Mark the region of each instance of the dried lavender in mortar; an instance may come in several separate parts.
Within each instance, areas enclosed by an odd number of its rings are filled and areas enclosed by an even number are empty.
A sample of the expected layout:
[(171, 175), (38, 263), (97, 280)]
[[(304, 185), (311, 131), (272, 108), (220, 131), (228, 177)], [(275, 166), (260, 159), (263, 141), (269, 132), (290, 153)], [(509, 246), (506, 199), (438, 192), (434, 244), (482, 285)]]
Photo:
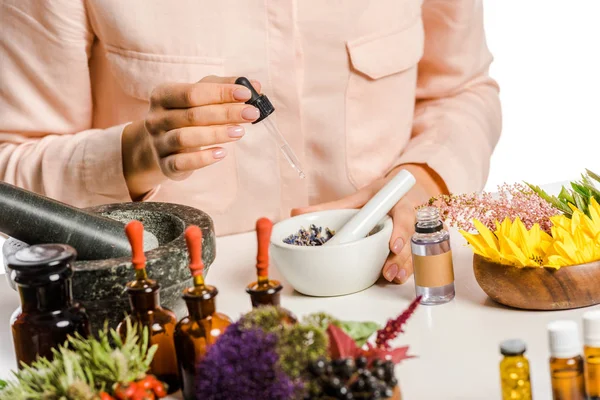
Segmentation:
[(326, 227), (323, 233), (323, 227), (318, 227), (314, 224), (311, 224), (309, 230), (302, 228), (295, 234), (293, 234), (282, 240), (287, 244), (302, 246), (318, 246), (322, 245), (334, 236), (335, 232)]

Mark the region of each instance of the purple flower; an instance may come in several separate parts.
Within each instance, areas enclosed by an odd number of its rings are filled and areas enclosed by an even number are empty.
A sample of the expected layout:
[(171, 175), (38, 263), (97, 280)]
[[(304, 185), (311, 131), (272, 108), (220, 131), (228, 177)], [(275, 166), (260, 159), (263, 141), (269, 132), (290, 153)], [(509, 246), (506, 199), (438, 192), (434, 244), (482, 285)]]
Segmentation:
[(260, 329), (250, 329), (242, 330), (237, 322), (229, 326), (217, 342), (210, 347), (205, 357), (198, 366), (196, 378), (197, 398), (204, 400), (285, 400), (292, 399), (299, 393), (300, 387), (291, 380), (281, 369), (279, 365), (279, 356), (276, 352), (277, 337), (273, 334), (268, 334)]

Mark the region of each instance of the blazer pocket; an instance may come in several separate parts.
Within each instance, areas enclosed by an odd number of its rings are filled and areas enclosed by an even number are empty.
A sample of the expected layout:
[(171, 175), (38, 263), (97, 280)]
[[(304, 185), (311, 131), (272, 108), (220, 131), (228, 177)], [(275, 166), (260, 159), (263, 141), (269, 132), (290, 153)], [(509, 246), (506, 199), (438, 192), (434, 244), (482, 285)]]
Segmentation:
[(373, 34), (348, 41), (347, 45), (351, 66), (346, 93), (346, 159), (349, 178), (357, 188), (363, 187), (384, 174), (393, 166), (410, 137), (415, 101), (417, 78), (417, 65), (423, 54), (424, 42), (423, 22), (420, 15), (403, 29)]
[[(125, 93), (133, 98), (148, 102), (152, 91), (156, 86), (165, 83), (194, 83), (206, 76), (213, 75), (224, 76), (224, 60), (218, 58), (202, 57), (177, 56), (143, 53), (107, 46), (107, 57), (112, 71), (116, 80)], [(161, 199), (179, 203), (186, 197), (185, 204), (191, 204), (208, 212), (224, 212), (228, 210), (237, 197), (238, 184), (237, 164), (235, 154), (235, 143), (229, 143), (218, 146), (227, 148), (228, 154), (224, 159), (208, 167), (199, 169), (183, 182), (168, 182), (163, 185)]]

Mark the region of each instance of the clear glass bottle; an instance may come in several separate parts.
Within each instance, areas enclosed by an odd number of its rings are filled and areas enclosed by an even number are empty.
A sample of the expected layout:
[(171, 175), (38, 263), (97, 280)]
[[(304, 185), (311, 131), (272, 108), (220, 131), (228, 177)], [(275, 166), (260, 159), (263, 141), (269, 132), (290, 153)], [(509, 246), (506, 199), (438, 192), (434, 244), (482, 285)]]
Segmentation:
[(417, 210), (416, 217), (415, 232), (411, 240), (411, 246), (415, 283), (416, 295), (421, 297), (420, 304), (429, 305), (442, 304), (451, 301), (455, 295), (454, 276), (449, 232), (444, 227), (439, 215), (438, 209), (434, 207), (425, 207)]
[(174, 333), (177, 322), (175, 314), (170, 310), (160, 306), (160, 285), (155, 281), (148, 278), (146, 270), (146, 260), (143, 248), (143, 227), (141, 222), (133, 220), (126, 227), (126, 232), (132, 247), (132, 262), (135, 269), (136, 279), (128, 283), (126, 287), (129, 298), (131, 310), (130, 314), (121, 322), (116, 329), (123, 339), (127, 333), (127, 318), (140, 332), (145, 326), (148, 330), (149, 338), (149, 346), (157, 345), (157, 350), (151, 363), (149, 373), (154, 375), (161, 381), (167, 384), (169, 394), (176, 392), (179, 388), (179, 375), (174, 340)]
[(600, 400), (600, 310), (586, 312), (583, 316), (584, 342), (584, 363), (585, 385), (588, 400)]
[(581, 348), (577, 324), (573, 321), (567, 320), (552, 321), (548, 326), (549, 342), (551, 357), (549, 361), (551, 377), (553, 400), (586, 400), (583, 359), (580, 354)]
[(298, 321), (295, 315), (290, 311), (280, 307), (280, 293), (283, 288), (279, 281), (270, 279), (268, 275), (269, 261), (269, 247), (272, 229), (272, 222), (266, 218), (260, 218), (256, 224), (256, 228), (258, 244), (256, 269), (257, 273), (257, 281), (251, 283), (247, 286), (246, 291), (250, 296), (253, 308), (259, 307), (265, 305), (278, 306), (286, 315), (284, 323), (294, 324)]
[(529, 361), (524, 355), (526, 348), (525, 344), (522, 340), (514, 339), (502, 341), (500, 348), (500, 353), (504, 356), (500, 363), (500, 371), (502, 394), (502, 400), (531, 400), (532, 398), (530, 378)]
[(73, 272), (71, 266), (76, 257), (76, 250), (67, 245), (57, 244), (42, 244), (23, 248), (7, 258), (8, 267), (14, 271), (15, 281), (21, 300), (21, 307), (16, 310), (11, 318), (11, 328), (18, 367), (22, 368), (21, 362), (29, 365), (39, 357), (53, 358), (52, 349), (65, 343), (67, 336), (78, 333), (85, 337), (90, 335), (89, 320), (84, 308), (72, 300), (72, 280)]
[(196, 400), (195, 379), (196, 367), (205, 355), (209, 347), (213, 344), (232, 322), (229, 317), (216, 311), (215, 298), (219, 292), (216, 287), (205, 285), (203, 276), (204, 266), (202, 259), (202, 233), (199, 227), (191, 226), (186, 229), (185, 235), (191, 262), (189, 267), (194, 280), (194, 286), (184, 290), (183, 298), (186, 303), (189, 314), (178, 322), (175, 329), (175, 343), (182, 391), (184, 400)]

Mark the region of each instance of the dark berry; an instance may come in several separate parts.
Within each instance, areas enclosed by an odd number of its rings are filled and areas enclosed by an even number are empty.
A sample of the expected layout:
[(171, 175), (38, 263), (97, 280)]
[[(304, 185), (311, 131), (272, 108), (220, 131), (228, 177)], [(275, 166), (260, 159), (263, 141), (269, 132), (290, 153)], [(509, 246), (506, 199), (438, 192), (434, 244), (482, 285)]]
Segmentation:
[(384, 397), (387, 398), (391, 398), (394, 394), (394, 390), (390, 388), (386, 388), (384, 392)]
[(344, 359), (342, 360), (335, 360), (336, 362), (333, 367), (335, 374), (344, 380), (348, 380), (353, 374), (355, 370), (354, 363), (353, 359)]
[(381, 367), (384, 365), (384, 361), (380, 359), (374, 359), (371, 365), (372, 368), (376, 368)]
[(383, 366), (383, 367), (385, 371), (385, 381), (389, 383), (389, 382), (393, 377), (394, 379), (394, 371), (395, 365), (390, 361), (386, 361)]
[(377, 379), (381, 380), (385, 380), (386, 376), (386, 373), (383, 367), (378, 367), (373, 370), (373, 374)]
[(357, 358), (356, 359), (356, 367), (359, 368), (366, 368), (368, 361), (366, 357), (362, 356)]
[(356, 393), (365, 391), (366, 389), (366, 381), (364, 378), (360, 377), (352, 384), (351, 389), (352, 391)]
[(394, 387), (398, 385), (398, 382), (396, 378), (395, 377), (391, 377), (393, 378), (388, 381), (387, 382), (389, 387)]
[(364, 369), (365, 370), (361, 370), (359, 373), (360, 376), (366, 379), (368, 379), (372, 377), (372, 375), (371, 371)]
[(318, 358), (318, 359), (314, 361), (309, 364), (309, 371), (314, 375), (317, 377), (323, 376), (326, 370), (327, 362), (324, 358)]

